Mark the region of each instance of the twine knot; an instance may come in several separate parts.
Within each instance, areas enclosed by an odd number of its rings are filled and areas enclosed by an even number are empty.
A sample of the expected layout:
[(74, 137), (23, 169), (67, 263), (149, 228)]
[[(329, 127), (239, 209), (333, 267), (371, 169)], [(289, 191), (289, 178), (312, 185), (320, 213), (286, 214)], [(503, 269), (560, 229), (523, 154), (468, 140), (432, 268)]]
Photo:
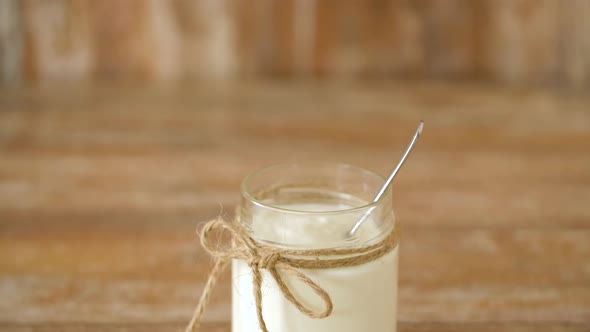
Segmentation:
[[(230, 259), (238, 259), (246, 261), (252, 270), (252, 278), (257, 316), (260, 328), (264, 332), (268, 332), (262, 313), (262, 294), (261, 290), (263, 278), (261, 271), (263, 269), (268, 271), (285, 298), (295, 306), (299, 311), (312, 318), (326, 318), (333, 312), (333, 304), (329, 295), (324, 289), (299, 270), (302, 269), (324, 269), (356, 266), (376, 260), (394, 249), (399, 241), (399, 228), (397, 222), (390, 234), (376, 244), (354, 248), (294, 250), (282, 249), (257, 242), (247, 234), (239, 227), (219, 218), (207, 222), (200, 233), (201, 243), (204, 249), (216, 259), (215, 264), (211, 272), (193, 316), (187, 327), (185, 332), (192, 332), (197, 330), (206, 305), (215, 284)], [(324, 310), (315, 310), (307, 307), (295, 297), (283, 279), (283, 274), (289, 274), (311, 289), (324, 303)], [(229, 232), (232, 238), (234, 246), (225, 248), (209, 243), (210, 235), (217, 230), (225, 230)]]
[(278, 253), (273, 252), (273, 253), (262, 255), (254, 255), (248, 262), (249, 266), (254, 269), (265, 269), (269, 270), (275, 267), (276, 263), (282, 256)]

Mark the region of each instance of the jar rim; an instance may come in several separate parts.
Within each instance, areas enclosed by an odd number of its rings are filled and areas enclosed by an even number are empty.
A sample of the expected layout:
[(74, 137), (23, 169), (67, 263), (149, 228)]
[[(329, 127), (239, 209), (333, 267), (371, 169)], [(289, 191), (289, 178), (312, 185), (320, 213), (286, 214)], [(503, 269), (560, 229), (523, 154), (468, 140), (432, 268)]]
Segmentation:
[[(312, 214), (316, 215), (320, 214), (333, 214), (348, 213), (371, 209), (380, 204), (382, 200), (376, 201), (371, 201), (366, 204), (349, 208), (334, 210), (328, 210), (314, 211), (290, 209), (267, 203), (257, 198), (248, 190), (248, 186), (251, 180), (262, 173), (275, 169), (293, 167), (330, 167), (357, 171), (376, 178), (384, 182), (385, 178), (377, 173), (367, 169), (349, 164), (345, 163), (314, 161), (308, 161), (306, 162), (282, 163), (277, 163), (264, 167), (258, 169), (248, 174), (241, 183), (240, 188), (242, 196), (252, 202), (253, 204), (262, 208), (292, 214)], [(391, 185), (383, 197), (388, 197), (391, 192)]]

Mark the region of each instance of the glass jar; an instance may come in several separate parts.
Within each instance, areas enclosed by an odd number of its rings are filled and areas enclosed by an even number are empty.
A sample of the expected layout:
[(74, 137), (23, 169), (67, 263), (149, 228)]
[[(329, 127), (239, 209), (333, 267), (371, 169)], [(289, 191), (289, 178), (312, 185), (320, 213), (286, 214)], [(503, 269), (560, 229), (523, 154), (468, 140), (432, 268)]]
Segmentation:
[[(242, 199), (239, 211), (239, 226), (255, 241), (278, 248), (300, 250), (338, 248), (359, 248), (379, 242), (392, 232), (396, 222), (392, 208), (391, 189), (387, 191), (378, 203), (371, 202), (385, 180), (375, 173), (349, 165), (325, 163), (301, 163), (277, 165), (259, 170), (246, 177), (241, 186)], [(398, 256), (398, 246), (375, 260), (355, 266), (324, 269), (299, 270), (329, 294), (333, 304), (333, 312), (327, 317), (319, 319), (308, 317), (284, 297), (276, 282), (266, 270), (262, 270), (262, 313), (269, 332), (356, 332), (360, 331), (387, 332), (396, 331)], [(252, 270), (246, 261), (233, 259), (232, 264), (232, 332), (247, 332), (260, 331), (253, 292)], [(307, 286), (289, 275), (284, 274), (283, 278), (294, 296), (303, 304), (313, 310), (322, 311), (326, 304)], [(366, 220), (354, 235), (347, 234), (364, 215)]]

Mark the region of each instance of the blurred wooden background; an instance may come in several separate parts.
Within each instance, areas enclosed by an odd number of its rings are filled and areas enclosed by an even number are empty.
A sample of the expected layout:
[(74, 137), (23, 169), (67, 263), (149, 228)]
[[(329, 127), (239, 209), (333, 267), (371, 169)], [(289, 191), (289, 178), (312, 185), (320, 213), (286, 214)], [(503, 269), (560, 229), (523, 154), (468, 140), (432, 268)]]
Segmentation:
[(544, 84), (586, 87), (590, 81), (590, 0), (443, 0), (397, 1), (377, 0), (364, 1), (310, 0), (205, 0), (201, 1), (179, 0), (101, 0), (1, 0), (0, 5), (0, 78), (4, 83), (115, 79), (150, 81), (172, 81), (196, 78), (287, 77), (394, 77), (460, 79), (477, 79), (503, 83)]
[[(421, 0), (417, 1), (255, 0), (96, 0), (0, 0), (0, 332), (179, 331), (189, 318), (212, 264), (193, 234), (197, 223), (218, 216), (222, 204), (227, 218), (239, 200), (240, 179), (259, 167), (282, 161), (320, 160), (351, 163), (386, 175), (421, 118), (427, 125), (415, 152), (394, 185), (394, 206), (404, 228), (400, 256), (399, 332), (449, 331), (590, 332), (590, 93), (590, 0)], [(204, 332), (230, 331), (231, 281), (226, 273), (205, 316)]]
[[(240, 180), (256, 168), (283, 161), (322, 160), (349, 163), (387, 174), (422, 117), (427, 125), (418, 145), (394, 184), (394, 207), (404, 230), (400, 250), (399, 305), (400, 332), (497, 332), (590, 332), (590, 97), (545, 90), (492, 88), (470, 84), (358, 82), (261, 82), (184, 85), (178, 87), (105, 85), (101, 87), (48, 85), (32, 88), (0, 89), (0, 332), (88, 332), (179, 331), (188, 321), (213, 262), (197, 243), (195, 225), (219, 215), (222, 205), (228, 218), (239, 199)], [(216, 289), (205, 317), (205, 332), (230, 331), (232, 280), (227, 276)]]

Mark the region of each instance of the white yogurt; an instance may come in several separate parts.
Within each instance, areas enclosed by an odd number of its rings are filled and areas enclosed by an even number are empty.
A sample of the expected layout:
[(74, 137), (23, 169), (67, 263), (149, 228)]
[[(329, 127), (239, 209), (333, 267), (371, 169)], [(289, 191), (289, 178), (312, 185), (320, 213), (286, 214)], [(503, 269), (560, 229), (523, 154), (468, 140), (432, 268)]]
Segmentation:
[[(300, 312), (293, 304), (286, 300), (275, 282), (266, 270), (262, 270), (263, 279), (262, 294), (263, 316), (270, 332), (396, 332), (397, 301), (398, 247), (393, 251), (374, 261), (358, 266), (332, 269), (310, 270), (300, 270), (328, 292), (334, 305), (332, 315), (322, 319), (311, 318)], [(280, 243), (289, 243), (302, 248), (329, 248), (342, 241), (343, 236), (358, 217), (353, 216), (343, 217), (312, 215), (304, 215), (290, 215), (285, 223), (267, 222), (264, 215), (254, 217), (252, 223), (253, 236)], [(257, 319), (252, 280), (252, 271), (245, 261), (233, 260), (232, 265), (232, 332), (252, 332), (261, 331)], [(295, 280), (288, 275), (282, 275), (293, 293), (303, 304), (320, 312), (324, 307), (323, 301), (305, 285)], [(294, 204), (282, 207), (295, 210), (310, 211), (332, 211), (347, 208), (341, 204)], [(359, 230), (357, 244), (369, 243), (379, 233), (370, 217)], [(333, 218), (356, 218), (344, 222)], [(318, 223), (326, 224), (318, 228)]]

